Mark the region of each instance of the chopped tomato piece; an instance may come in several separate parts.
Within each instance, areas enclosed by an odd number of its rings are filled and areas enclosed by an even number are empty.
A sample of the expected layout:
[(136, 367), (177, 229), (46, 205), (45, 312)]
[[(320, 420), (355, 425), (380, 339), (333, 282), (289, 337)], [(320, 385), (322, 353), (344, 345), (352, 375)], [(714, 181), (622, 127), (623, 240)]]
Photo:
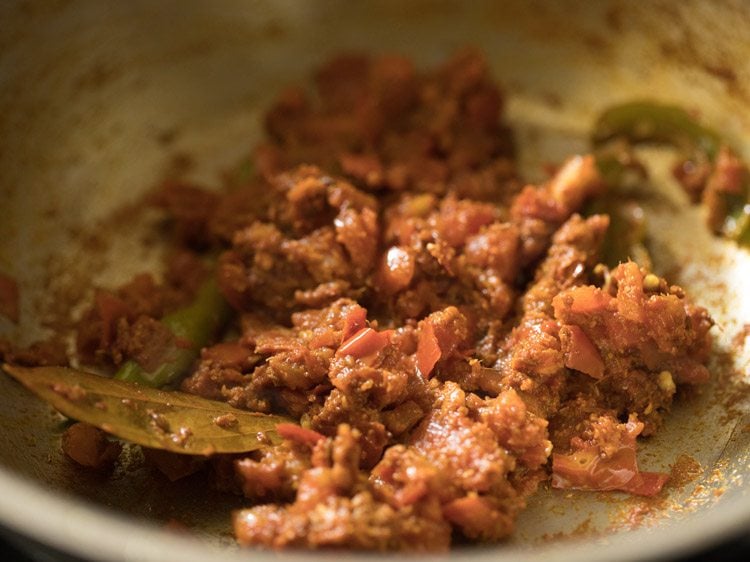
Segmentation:
[(637, 464), (635, 439), (643, 428), (643, 424), (630, 420), (627, 425), (627, 432), (623, 437), (620, 447), (611, 455), (603, 456), (597, 447), (591, 446), (577, 450), (570, 454), (552, 454), (553, 465), (552, 484), (553, 488), (598, 491), (621, 491), (644, 496), (653, 496), (659, 492), (668, 478), (668, 474), (645, 472), (640, 472)]
[(638, 473), (634, 449), (625, 446), (608, 458), (602, 457), (597, 448), (593, 448), (580, 450), (568, 455), (553, 454), (553, 472), (552, 485), (556, 488), (601, 491), (616, 490), (622, 490)]
[(564, 325), (561, 330), (561, 337), (564, 347), (568, 347), (565, 351), (565, 366), (569, 368), (582, 372), (596, 379), (601, 379), (604, 375), (605, 366), (600, 354), (596, 347), (582, 329), (575, 325)]
[(341, 342), (345, 342), (358, 332), (366, 327), (366, 317), (367, 311), (363, 307), (355, 306), (346, 316), (344, 320), (344, 325)]
[(366, 361), (377, 355), (381, 350), (387, 346), (390, 341), (391, 331), (378, 332), (371, 328), (367, 327), (362, 329), (341, 344), (336, 353), (337, 357), (348, 355)]
[(112, 293), (105, 291), (99, 291), (96, 296), (95, 300), (98, 314), (102, 321), (101, 345), (104, 347), (111, 345), (115, 339), (117, 321), (121, 318), (128, 316), (128, 308), (126, 303), (121, 299)]
[(276, 430), (281, 437), (300, 444), (312, 447), (325, 437), (324, 435), (311, 429), (305, 428), (295, 424), (289, 423), (281, 423), (276, 425)]
[(670, 476), (666, 473), (650, 472), (639, 472), (633, 479), (626, 484), (627, 485), (620, 490), (636, 495), (651, 497), (659, 493)]
[(452, 247), (459, 247), (464, 245), (468, 237), (474, 235), (484, 226), (493, 222), (496, 218), (496, 209), (490, 205), (466, 200), (460, 201), (452, 197), (448, 197), (443, 200), (437, 226), (441, 237)]
[(420, 322), (417, 346), (417, 366), (422, 376), (428, 377), (439, 360), (448, 358), (454, 355), (462, 355), (461, 349), (465, 349), (469, 334), (468, 320), (454, 305), (439, 311), (434, 312)]
[(556, 296), (553, 302), (556, 316), (560, 316), (561, 311), (565, 308), (566, 300), (570, 299), (569, 304), (570, 313), (579, 314), (599, 313), (606, 310), (613, 297), (603, 292), (602, 290), (592, 286), (581, 286), (569, 290), (564, 297)]
[(440, 346), (436, 335), (432, 323), (428, 322), (424, 322), (420, 329), (417, 350), (417, 366), (422, 376), (429, 377), (432, 370), (442, 354)]

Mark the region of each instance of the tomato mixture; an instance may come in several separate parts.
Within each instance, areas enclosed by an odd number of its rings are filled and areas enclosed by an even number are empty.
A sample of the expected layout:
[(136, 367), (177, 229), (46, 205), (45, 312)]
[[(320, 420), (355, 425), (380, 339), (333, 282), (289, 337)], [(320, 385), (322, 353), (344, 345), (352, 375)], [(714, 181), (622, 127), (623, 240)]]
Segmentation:
[[(563, 489), (614, 491), (649, 496), (660, 492), (667, 475), (638, 470), (636, 439), (656, 433), (679, 387), (707, 382), (711, 318), (678, 288), (627, 258), (612, 268), (600, 263), (611, 217), (591, 212), (590, 201), (607, 196), (609, 188), (592, 155), (572, 155), (539, 184), (526, 184), (517, 173), (512, 132), (503, 122), (503, 98), (481, 54), (467, 49), (430, 72), (419, 72), (406, 57), (340, 55), (315, 72), (313, 88), (294, 87), (281, 93), (265, 116), (266, 139), (252, 153), (253, 174), (230, 177), (231, 190), (212, 191), (178, 180), (167, 181), (152, 199), (168, 216), (175, 249), (162, 282), (145, 273), (117, 290), (100, 290), (78, 329), (78, 351), (83, 363), (117, 367), (131, 360), (146, 368), (164, 360), (163, 348), (183, 346), (162, 319), (188, 302), (211, 275), (231, 309), (229, 328), (220, 342), (204, 347), (179, 385), (180, 390), (259, 412), (280, 413), (300, 422), (278, 426), (283, 442), (249, 454), (213, 456), (207, 474), (219, 488), (246, 496), (247, 508), (232, 514), (237, 539), (243, 546), (443, 551), (455, 540), (496, 541), (508, 537), (528, 497), (544, 482)], [(154, 460), (170, 476), (169, 453)], [(113, 452), (103, 445), (91, 454), (108, 459)]]

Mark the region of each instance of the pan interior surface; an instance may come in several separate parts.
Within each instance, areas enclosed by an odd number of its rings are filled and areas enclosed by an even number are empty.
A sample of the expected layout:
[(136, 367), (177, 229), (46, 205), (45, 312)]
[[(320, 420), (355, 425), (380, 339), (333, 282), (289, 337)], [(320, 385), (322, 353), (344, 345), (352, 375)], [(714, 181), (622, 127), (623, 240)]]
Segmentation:
[[(541, 165), (587, 149), (592, 121), (603, 108), (620, 101), (655, 97), (696, 111), (746, 157), (750, 156), (749, 69), (750, 30), (750, 8), (736, 2), (697, 4), (563, 1), (530, 5), (526, 2), (241, 2), (84, 2), (10, 3), (0, 8), (0, 21), (9, 21), (0, 43), (0, 190), (5, 212), (0, 227), (0, 268), (14, 276), (22, 287), (22, 320), (17, 327), (0, 318), (0, 334), (28, 343), (41, 336), (59, 316), (58, 302), (83, 302), (91, 284), (112, 286), (147, 268), (157, 268), (163, 248), (153, 234), (157, 216), (123, 212), (179, 162), (192, 162), (187, 176), (207, 185), (218, 185), (221, 173), (246, 156), (262, 134), (260, 117), (274, 95), (286, 85), (306, 80), (314, 67), (341, 50), (404, 53), (428, 68), (467, 44), (482, 48), (507, 96), (506, 116), (516, 131), (521, 163), (529, 181), (541, 179)], [(708, 234), (700, 209), (691, 206), (669, 175), (670, 154), (652, 149), (643, 153), (655, 171), (648, 186), (660, 195), (648, 208), (648, 226), (660, 272), (682, 285), (716, 319), (714, 379), (708, 388), (677, 402), (662, 431), (639, 447), (643, 469), (667, 471), (677, 463), (689, 463), (695, 473), (660, 500), (544, 489), (535, 495), (518, 521), (514, 538), (506, 544), (462, 550), (458, 554), (475, 558), (610, 560), (679, 553), (750, 525), (750, 421), (747, 398), (749, 347), (740, 335), (750, 321), (750, 255)], [(111, 560), (177, 558), (184, 560), (243, 558), (233, 547), (228, 513), (243, 501), (206, 490), (200, 479), (170, 483), (155, 477), (136, 448), (126, 449), (126, 459), (110, 477), (76, 470), (58, 448), (64, 421), (6, 377), (0, 377), (0, 523), (75, 555)], [(160, 529), (170, 518), (186, 522), (199, 542)], [(284, 554), (309, 560), (317, 555)]]

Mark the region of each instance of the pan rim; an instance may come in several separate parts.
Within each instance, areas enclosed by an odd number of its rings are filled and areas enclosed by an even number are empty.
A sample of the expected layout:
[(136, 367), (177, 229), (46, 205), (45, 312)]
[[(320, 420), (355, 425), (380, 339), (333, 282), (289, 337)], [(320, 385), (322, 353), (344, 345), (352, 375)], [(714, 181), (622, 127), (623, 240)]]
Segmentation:
[[(46, 490), (25, 478), (0, 467), (0, 521), (8, 530), (58, 550), (87, 560), (142, 561), (163, 560), (168, 552), (170, 558), (190, 562), (209, 559), (229, 562), (247, 559), (246, 553), (209, 544), (194, 538), (177, 535), (148, 523), (55, 491)], [(513, 544), (455, 549), (447, 557), (461, 557), (475, 562), (496, 561), (498, 554), (507, 555), (520, 562), (550, 561), (647, 560), (667, 556), (674, 557), (689, 551), (703, 549), (731, 536), (750, 530), (750, 503), (742, 494), (725, 499), (725, 503), (712, 509), (710, 517), (691, 517), (664, 529), (644, 527), (598, 539), (595, 544), (585, 540), (579, 541), (553, 542), (531, 548)], [(310, 562), (330, 559), (326, 553), (285, 551), (282, 555), (285, 559)], [(348, 553), (345, 558), (353, 560), (381, 559), (383, 555), (368, 553)], [(277, 560), (280, 553), (256, 551), (252, 554), (257, 561)], [(435, 559), (435, 555), (425, 555), (422, 560)]]

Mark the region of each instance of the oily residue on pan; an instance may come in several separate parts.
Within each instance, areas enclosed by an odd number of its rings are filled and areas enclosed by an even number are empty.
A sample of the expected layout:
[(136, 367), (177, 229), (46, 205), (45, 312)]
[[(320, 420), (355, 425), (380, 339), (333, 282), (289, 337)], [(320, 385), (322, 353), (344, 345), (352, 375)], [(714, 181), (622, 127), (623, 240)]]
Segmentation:
[[(748, 26), (748, 13), (729, 2), (709, 6), (700, 6), (709, 10), (718, 9), (724, 12), (720, 18), (706, 17), (707, 13), (697, 10), (698, 5), (692, 5), (661, 2), (643, 5), (643, 9), (634, 11), (613, 5), (608, 14), (607, 21), (613, 29), (623, 27), (623, 22), (627, 21), (631, 27), (650, 31), (659, 41), (660, 53), (665, 60), (674, 62), (688, 69), (699, 69), (703, 74), (720, 81), (728, 94), (747, 101), (748, 91), (738, 73), (745, 71), (739, 64), (747, 54), (746, 45), (741, 42), (727, 42), (705, 41), (707, 36), (716, 36), (732, 32), (726, 25), (730, 20), (732, 26)], [(672, 22), (668, 33), (664, 26), (663, 21)]]
[[(741, 487), (746, 477), (734, 456), (738, 451), (732, 444), (748, 442), (747, 429), (748, 425), (744, 422), (750, 397), (750, 386), (746, 381), (744, 372), (735, 368), (733, 354), (717, 351), (713, 370), (714, 380), (704, 396), (694, 396), (692, 400), (699, 409), (694, 413), (701, 421), (689, 430), (697, 443), (702, 441), (702, 432), (712, 432), (714, 424), (724, 428), (726, 445), (718, 450), (710, 466), (703, 465), (691, 455), (675, 450), (676, 459), (671, 466), (670, 477), (665, 492), (652, 498), (627, 498), (612, 514), (607, 531), (631, 530), (644, 526), (652, 527), (661, 525), (664, 520), (680, 517), (706, 509), (721, 500), (728, 488)], [(722, 414), (717, 419), (708, 419), (710, 411), (718, 411)]]
[[(69, 226), (61, 237), (65, 242), (64, 250), (47, 253), (42, 265), (43, 278), (33, 281), (41, 290), (30, 290), (28, 315), (23, 319), (21, 342), (9, 343), (6, 358), (20, 364), (32, 364), (45, 356), (44, 364), (61, 364), (60, 358), (67, 356), (75, 365), (75, 328), (86, 305), (91, 300), (95, 287), (105, 287), (120, 284), (135, 273), (148, 268), (158, 280), (161, 272), (166, 243), (161, 224), (164, 218), (153, 205), (153, 192), (168, 178), (175, 182), (192, 167), (192, 159), (183, 153), (165, 157), (166, 164), (160, 181), (151, 189), (147, 189), (132, 201), (116, 208), (91, 224)], [(25, 288), (29, 287), (29, 280), (25, 280)]]
[(670, 479), (668, 483), (669, 488), (681, 489), (693, 482), (704, 473), (704, 469), (698, 461), (689, 455), (681, 454), (672, 466), (670, 473)]
[(599, 534), (591, 517), (588, 517), (581, 522), (571, 531), (552, 533), (545, 534), (542, 536), (542, 540), (547, 541), (558, 541), (574, 539), (581, 539)]
[(750, 384), (747, 379), (747, 371), (736, 366), (735, 352), (727, 351), (717, 351), (714, 356), (716, 384), (714, 385), (713, 404), (722, 407), (722, 414), (719, 420), (719, 425), (728, 426), (737, 423), (748, 411), (750, 404)]

